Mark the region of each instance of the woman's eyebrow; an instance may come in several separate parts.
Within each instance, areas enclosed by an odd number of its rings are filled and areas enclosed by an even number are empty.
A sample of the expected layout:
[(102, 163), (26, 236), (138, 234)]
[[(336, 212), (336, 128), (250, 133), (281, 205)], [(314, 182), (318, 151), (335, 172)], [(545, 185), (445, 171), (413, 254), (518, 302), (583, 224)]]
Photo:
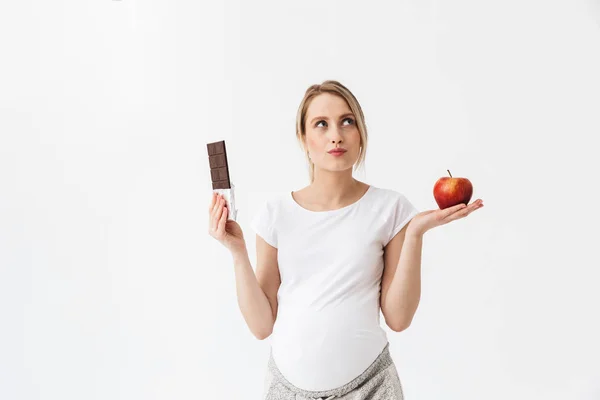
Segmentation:
[[(320, 119), (327, 120), (329, 119), (325, 116), (317, 116), (311, 120), (311, 125), (315, 120)], [(339, 117), (340, 119), (349, 116), (354, 116), (353, 113), (347, 113), (345, 114), (344, 114)]]

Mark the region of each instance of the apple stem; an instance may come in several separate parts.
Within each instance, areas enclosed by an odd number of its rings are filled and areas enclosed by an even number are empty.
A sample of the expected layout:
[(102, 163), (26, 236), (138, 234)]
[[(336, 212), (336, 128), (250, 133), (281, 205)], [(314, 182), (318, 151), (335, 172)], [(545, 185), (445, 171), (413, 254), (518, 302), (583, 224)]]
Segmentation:
[(447, 170), (451, 178), (452, 178), (452, 176), (449, 170)]

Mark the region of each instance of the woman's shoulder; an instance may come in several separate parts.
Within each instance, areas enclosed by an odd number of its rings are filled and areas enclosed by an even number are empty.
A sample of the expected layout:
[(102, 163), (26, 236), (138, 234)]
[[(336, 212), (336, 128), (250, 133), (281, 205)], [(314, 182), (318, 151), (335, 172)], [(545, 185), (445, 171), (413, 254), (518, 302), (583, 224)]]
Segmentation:
[(394, 200), (395, 199), (406, 198), (404, 191), (390, 187), (379, 187), (374, 185), (370, 185), (372, 189), (378, 196), (382, 198)]
[(382, 210), (410, 209), (415, 208), (414, 203), (404, 190), (391, 187), (375, 187), (374, 193), (373, 202), (381, 207)]
[(287, 200), (287, 192), (276, 191), (278, 192), (270, 192), (264, 196), (264, 198), (261, 202), (261, 208), (265, 209), (272, 213), (277, 212), (280, 208), (285, 207)]

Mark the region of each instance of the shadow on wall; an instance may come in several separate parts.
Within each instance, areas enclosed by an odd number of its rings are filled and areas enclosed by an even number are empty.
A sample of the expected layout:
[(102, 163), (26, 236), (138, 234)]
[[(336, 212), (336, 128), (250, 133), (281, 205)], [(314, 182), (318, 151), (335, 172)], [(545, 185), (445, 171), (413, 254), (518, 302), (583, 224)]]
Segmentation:
[(581, 378), (574, 382), (575, 393), (574, 394), (573, 400), (600, 400), (600, 376), (593, 377), (589, 377), (586, 379)]
[(600, 27), (600, 0), (588, 0), (591, 15), (594, 19), (599, 27)]

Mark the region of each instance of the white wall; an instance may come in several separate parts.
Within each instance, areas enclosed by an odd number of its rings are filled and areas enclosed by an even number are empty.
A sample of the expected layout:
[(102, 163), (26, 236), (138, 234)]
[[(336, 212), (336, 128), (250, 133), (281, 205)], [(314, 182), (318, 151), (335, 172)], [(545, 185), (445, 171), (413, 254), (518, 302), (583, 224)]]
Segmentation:
[(366, 168), (357, 178), (403, 192), (422, 210), (435, 208), (432, 186), (447, 170), (470, 179), (486, 206), (467, 218), (428, 232), (424, 239), (422, 301), (411, 328), (399, 334), (387, 330), (408, 400), (600, 399), (600, 311), (598, 237), (598, 148), (592, 145), (600, 132), (600, 0), (425, 1), (380, 2), (348, 1), (237, 1), (215, 2), (136, 0), (2, 2), (0, 9), (0, 389), (0, 400), (260, 399), (270, 342), (253, 339), (238, 308), (231, 257), (208, 233), (207, 207), (211, 192), (205, 143), (225, 139), (237, 192), (239, 215), (253, 262), (255, 238), (247, 223), (269, 195), (305, 187), (309, 175), (294, 136), (295, 112), (307, 86), (337, 78), (354, 92), (364, 108), (371, 138)]

